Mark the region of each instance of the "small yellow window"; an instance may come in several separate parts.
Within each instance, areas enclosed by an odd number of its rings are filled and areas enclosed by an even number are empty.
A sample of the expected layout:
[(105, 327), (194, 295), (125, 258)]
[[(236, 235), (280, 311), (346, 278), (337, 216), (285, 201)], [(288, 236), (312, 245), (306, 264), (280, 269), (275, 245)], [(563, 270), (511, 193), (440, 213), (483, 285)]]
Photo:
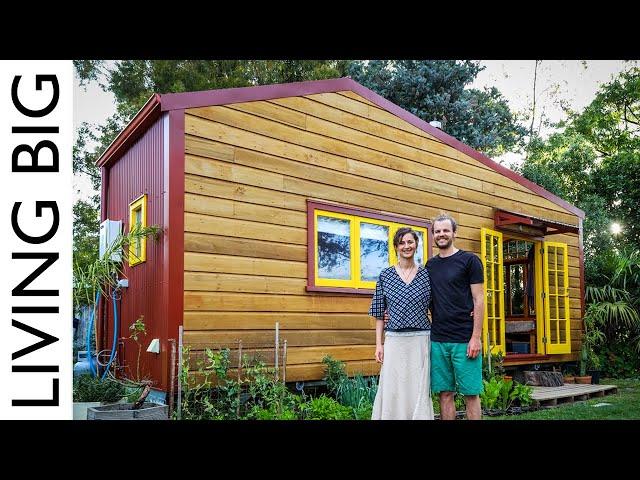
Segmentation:
[[(129, 218), (130, 232), (139, 230), (147, 226), (147, 195), (144, 194), (129, 204)], [(129, 265), (132, 266), (139, 264), (146, 261), (146, 237), (138, 237), (129, 244)]]

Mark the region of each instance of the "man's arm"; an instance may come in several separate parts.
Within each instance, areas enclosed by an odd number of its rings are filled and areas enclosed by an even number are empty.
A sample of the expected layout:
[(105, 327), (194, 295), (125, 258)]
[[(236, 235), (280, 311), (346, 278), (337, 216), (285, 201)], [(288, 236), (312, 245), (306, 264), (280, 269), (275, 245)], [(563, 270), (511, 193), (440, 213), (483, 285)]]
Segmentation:
[(481, 352), (482, 348), (481, 336), (483, 323), (484, 311), (484, 289), (482, 283), (470, 284), (474, 305), (473, 316), (474, 320), (472, 336), (467, 349), (467, 356), (470, 358), (474, 358)]

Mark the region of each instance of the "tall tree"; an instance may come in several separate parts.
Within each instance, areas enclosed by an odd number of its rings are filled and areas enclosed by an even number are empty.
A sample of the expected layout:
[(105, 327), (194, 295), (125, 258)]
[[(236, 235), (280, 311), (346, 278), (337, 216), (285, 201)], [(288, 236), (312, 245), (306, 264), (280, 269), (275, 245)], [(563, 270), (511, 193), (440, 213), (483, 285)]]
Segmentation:
[[(602, 86), (593, 101), (580, 113), (573, 113), (567, 122), (558, 126), (563, 129), (544, 140), (535, 138), (528, 148), (529, 155), (520, 169), (520, 173), (561, 197), (575, 204), (587, 213), (584, 225), (585, 255), (585, 269), (588, 283), (600, 285), (604, 272), (609, 271), (612, 260), (609, 253), (626, 246), (634, 250), (640, 249), (640, 142), (640, 69), (634, 67), (623, 72), (610, 82)], [(617, 237), (611, 234), (610, 227), (615, 220), (623, 225), (623, 233)]]
[(353, 62), (348, 71), (354, 80), (375, 91), (382, 96), (428, 122), (436, 120), (441, 122), (443, 131), (490, 156), (496, 156), (521, 146), (526, 129), (518, 124), (509, 109), (507, 101), (496, 88), (472, 89), (467, 87), (484, 67), (474, 61), (437, 60), (377, 60), (366, 62)]

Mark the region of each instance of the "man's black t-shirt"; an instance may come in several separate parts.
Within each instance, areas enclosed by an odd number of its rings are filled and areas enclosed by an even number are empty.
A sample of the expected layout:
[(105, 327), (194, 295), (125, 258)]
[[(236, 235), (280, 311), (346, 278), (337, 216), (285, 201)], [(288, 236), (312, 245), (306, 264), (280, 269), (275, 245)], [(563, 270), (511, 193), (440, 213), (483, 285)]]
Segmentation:
[(455, 254), (443, 258), (437, 255), (429, 259), (426, 266), (431, 279), (432, 299), (432, 320), (431, 341), (443, 342), (465, 343), (470, 340), (473, 330), (473, 318), (470, 314), (474, 307), (470, 285), (484, 282), (482, 263), (476, 255), (459, 249)]

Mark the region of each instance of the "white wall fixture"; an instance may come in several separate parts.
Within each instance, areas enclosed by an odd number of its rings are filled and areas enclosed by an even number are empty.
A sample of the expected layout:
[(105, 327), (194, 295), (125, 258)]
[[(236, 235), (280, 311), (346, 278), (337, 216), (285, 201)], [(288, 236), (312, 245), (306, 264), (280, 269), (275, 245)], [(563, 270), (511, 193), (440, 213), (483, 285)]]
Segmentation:
[(160, 353), (160, 343), (158, 338), (154, 338), (150, 343), (147, 349), (147, 352), (156, 353)]

